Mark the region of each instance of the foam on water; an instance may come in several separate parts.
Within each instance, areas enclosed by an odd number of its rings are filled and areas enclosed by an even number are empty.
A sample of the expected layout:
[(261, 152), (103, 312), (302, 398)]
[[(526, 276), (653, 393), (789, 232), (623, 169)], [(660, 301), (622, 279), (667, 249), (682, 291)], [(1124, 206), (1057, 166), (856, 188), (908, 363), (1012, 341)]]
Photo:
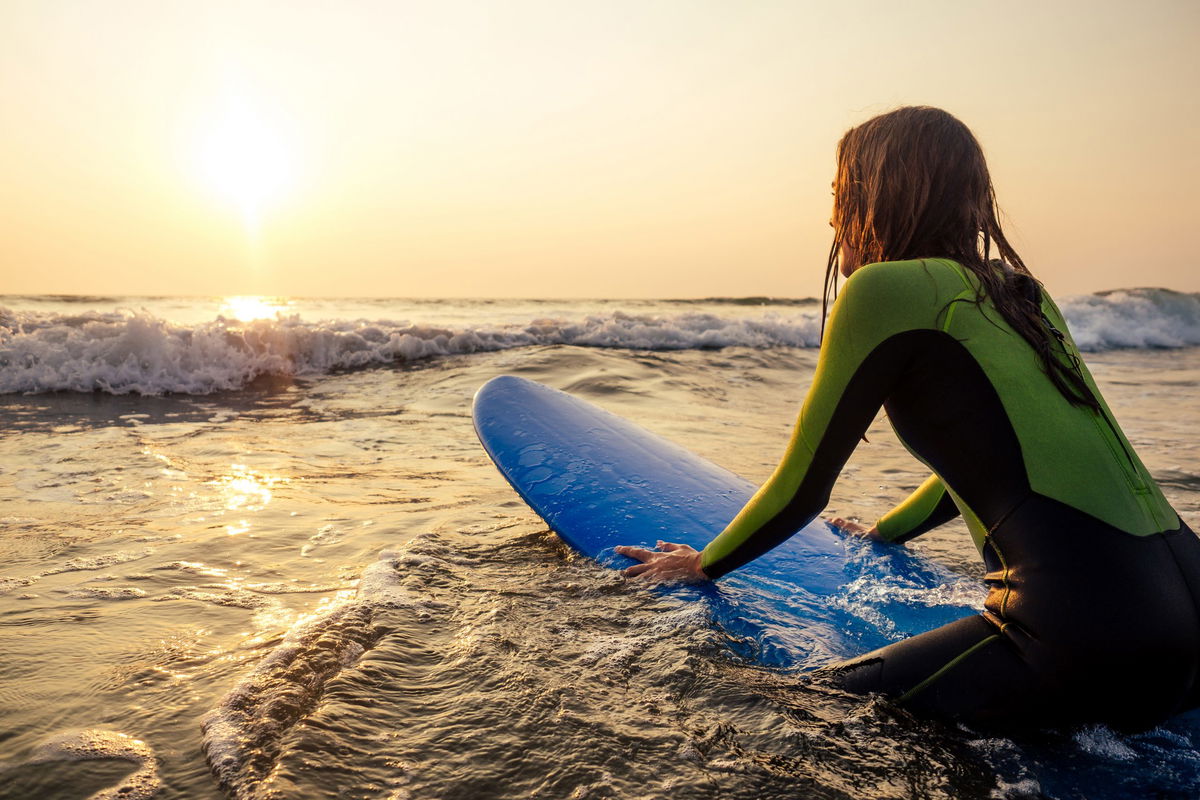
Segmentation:
[(0, 310), (0, 393), (58, 391), (159, 394), (166, 392), (200, 394), (240, 388), (261, 375), (308, 375), (444, 356), (549, 344), (667, 350), (727, 347), (815, 346), (820, 329), (813, 313), (764, 319), (731, 318), (694, 313), (667, 316), (614, 314), (573, 319), (534, 319), (525, 324), (495, 325), (456, 329), (394, 321), (340, 320), (310, 323), (293, 316), (240, 324), (224, 320), (189, 326), (174, 324), (144, 312), (92, 313), (78, 316)]
[[(98, 556), (73, 558), (53, 565), (46, 569), (24, 576), (10, 576), (0, 577), (0, 594), (33, 584), (45, 577), (74, 572), (96, 571), (143, 558), (149, 555), (153, 550), (145, 549), (137, 552), (122, 551)], [(104, 590), (96, 590), (92, 597), (104, 596)], [(110, 575), (95, 579), (105, 580), (111, 579)]]
[(1163, 289), (1129, 289), (1096, 294), (1069, 297), (1060, 305), (1080, 350), (1092, 352), (1120, 348), (1175, 348), (1200, 344), (1200, 294), (1179, 292)]
[(1110, 729), (1103, 726), (1088, 726), (1074, 733), (1074, 741), (1084, 752), (1119, 761), (1132, 761), (1138, 757), (1137, 753), (1121, 736)]
[(41, 742), (27, 759), (14, 766), (97, 760), (122, 760), (134, 764), (136, 769), (115, 786), (104, 789), (89, 796), (87, 800), (148, 800), (158, 794), (162, 787), (153, 751), (147, 743), (124, 733), (104, 730), (90, 729), (59, 733)]
[(68, 592), (66, 596), (73, 599), (127, 600), (143, 598), (147, 595), (147, 591), (134, 587), (79, 587)]
[(401, 585), (399, 567), (428, 562), (431, 558), (387, 551), (363, 573), (355, 600), (334, 607), (294, 627), (283, 641), (203, 719), (203, 748), (211, 768), (220, 785), (233, 797), (254, 797), (260, 784), (268, 781), (279, 754), (281, 738), (320, 701), (327, 683), (371, 648), (381, 634), (372, 625), (372, 616), (378, 609), (386, 607), (410, 609), (418, 621), (438, 605), (435, 601), (408, 593)]
[(286, 639), (203, 720), (203, 748), (211, 769), (219, 784), (234, 797), (250, 796), (254, 786), (269, 776), (279, 752), (279, 740), (319, 699), (327, 681), (360, 656), (373, 641), (368, 609), (360, 603), (352, 603), (336, 609), (291, 631)]
[[(782, 302), (746, 308), (734, 304), (708, 311), (690, 310), (689, 304), (667, 301), (656, 304), (641, 301), (635, 314), (617, 309), (599, 313), (583, 305), (553, 317), (528, 317), (519, 322), (501, 308), (480, 306), (478, 321), (437, 321), (437, 311), (428, 312), (433, 322), (362, 318), (309, 321), (294, 313), (246, 323), (219, 317), (210, 322), (178, 324), (144, 310), (94, 311), (78, 313), (0, 309), (0, 393), (62, 391), (157, 394), (168, 393), (204, 394), (241, 388), (261, 376), (306, 376), (462, 354), (544, 345), (655, 350), (681, 350), (733, 347), (816, 347), (819, 343), (819, 308)], [(1088, 351), (1133, 347), (1180, 347), (1200, 344), (1200, 295), (1157, 289), (1132, 289), (1066, 298), (1061, 305), (1081, 349)], [(129, 425), (142, 421), (130, 415)]]

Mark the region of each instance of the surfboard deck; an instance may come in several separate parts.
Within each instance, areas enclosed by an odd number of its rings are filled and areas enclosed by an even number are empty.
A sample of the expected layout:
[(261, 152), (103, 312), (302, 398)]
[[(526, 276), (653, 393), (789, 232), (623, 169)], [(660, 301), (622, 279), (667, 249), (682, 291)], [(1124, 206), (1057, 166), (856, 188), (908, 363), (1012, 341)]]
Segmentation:
[[(580, 398), (517, 376), (498, 376), (479, 389), (473, 402), (473, 421), (482, 445), (509, 483), (566, 544), (606, 566), (621, 569), (635, 562), (612, 551), (618, 544), (654, 547), (657, 540), (684, 543), (701, 550), (745, 506), (756, 485), (668, 440)], [(972, 613), (971, 606), (938, 599), (940, 586), (963, 579), (898, 547), (849, 538), (819, 519), (805, 527), (784, 543), (716, 583), (673, 589), (709, 603), (715, 623), (729, 636), (736, 649), (757, 660), (783, 667), (807, 667), (857, 654)]]

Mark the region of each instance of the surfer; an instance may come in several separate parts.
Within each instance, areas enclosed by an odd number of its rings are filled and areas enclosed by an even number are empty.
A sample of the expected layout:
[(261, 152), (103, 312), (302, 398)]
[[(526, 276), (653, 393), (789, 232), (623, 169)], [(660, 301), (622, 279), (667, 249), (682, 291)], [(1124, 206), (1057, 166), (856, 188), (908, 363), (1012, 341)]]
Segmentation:
[[(654, 580), (715, 580), (781, 543), (823, 511), (837, 475), (882, 405), (901, 442), (933, 473), (912, 495), (869, 527), (834, 519), (845, 530), (888, 542), (903, 543), (961, 514), (985, 563), (988, 594), (981, 613), (819, 671), (850, 692), (880, 692), (912, 711), (978, 723), (1036, 725), (1100, 722), (1139, 730), (1200, 704), (1200, 541), (1173, 510), (1118, 426), (1085, 366), (1057, 307), (1005, 238), (982, 150), (967, 127), (944, 110), (906, 106), (850, 129), (838, 144), (832, 225), (835, 233), (826, 272), (825, 296), (835, 293), (812, 384), (781, 463), (748, 503), (702, 551), (662, 541), (655, 550), (624, 546), (617, 551), (641, 561), (625, 573)], [(848, 278), (837, 295), (838, 273)]]

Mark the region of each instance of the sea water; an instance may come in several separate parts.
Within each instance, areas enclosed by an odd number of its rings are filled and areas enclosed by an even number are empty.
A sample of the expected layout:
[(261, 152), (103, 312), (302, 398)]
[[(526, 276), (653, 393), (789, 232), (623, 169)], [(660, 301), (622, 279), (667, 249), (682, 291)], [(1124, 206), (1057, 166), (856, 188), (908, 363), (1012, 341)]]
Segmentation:
[[(1200, 783), (1200, 722), (1184, 716), (1136, 736), (1097, 727), (1007, 737), (912, 718), (880, 701), (847, 696), (805, 683), (802, 671), (839, 655), (821, 652), (795, 669), (766, 668), (745, 642), (732, 641), (687, 594), (653, 591), (570, 553), (508, 487), (477, 444), (470, 421), (470, 397), (487, 378), (513, 372), (576, 393), (757, 481), (766, 477), (779, 457), (815, 367), (820, 308), (814, 301), (430, 301), (258, 298), (9, 297), (0, 307), (0, 797), (412, 798), (1191, 797)], [(1200, 296), (1161, 290), (1133, 290), (1058, 299), (1121, 426), (1186, 521), (1200, 524)], [(946, 585), (916, 589), (894, 585), (867, 548), (846, 542), (864, 574), (837, 601), (869, 626), (880, 602), (980, 603), (982, 567), (963, 526), (956, 521), (908, 545), (946, 569)], [(838, 483), (828, 512), (873, 520), (926, 476), (878, 418)]]

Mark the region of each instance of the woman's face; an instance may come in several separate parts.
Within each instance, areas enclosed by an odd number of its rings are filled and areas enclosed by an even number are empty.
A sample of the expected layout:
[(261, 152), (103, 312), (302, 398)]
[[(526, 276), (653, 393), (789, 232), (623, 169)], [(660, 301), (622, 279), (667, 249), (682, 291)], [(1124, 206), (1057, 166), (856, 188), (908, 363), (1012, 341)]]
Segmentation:
[(859, 266), (858, 261), (857, 252), (854, 247), (843, 240), (839, 246), (839, 269), (841, 273), (845, 278), (849, 278), (854, 271)]

